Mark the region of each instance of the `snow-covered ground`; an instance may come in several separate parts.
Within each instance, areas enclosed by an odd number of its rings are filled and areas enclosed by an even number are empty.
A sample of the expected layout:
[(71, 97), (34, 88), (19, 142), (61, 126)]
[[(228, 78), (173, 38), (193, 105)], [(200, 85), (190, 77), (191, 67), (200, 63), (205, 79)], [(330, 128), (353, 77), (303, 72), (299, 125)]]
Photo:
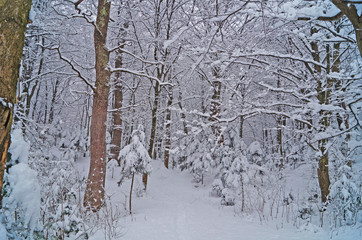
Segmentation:
[[(202, 186), (197, 187), (191, 181), (192, 177), (188, 173), (175, 170), (166, 170), (160, 161), (152, 161), (153, 170), (149, 180), (147, 192), (141, 196), (137, 196), (138, 191), (142, 195), (141, 175), (137, 176), (136, 185), (132, 207), (133, 214), (120, 217), (118, 225), (120, 234), (116, 239), (139, 240), (228, 240), (254, 240), (271, 239), (286, 240), (301, 239), (316, 240), (331, 239), (327, 229), (323, 229), (316, 226), (310, 226), (301, 230), (281, 219), (260, 222), (257, 216), (241, 214), (239, 208), (231, 206), (221, 206), (219, 198), (212, 197), (209, 193), (210, 186), (208, 181)], [(111, 175), (112, 169), (108, 170), (106, 189), (107, 195), (111, 196), (113, 208), (117, 205), (120, 209), (128, 208), (128, 200), (130, 181), (125, 181), (120, 188), (117, 184), (120, 169), (115, 168), (113, 179)], [(333, 239), (344, 240), (353, 240), (362, 239), (361, 229), (345, 231), (341, 229), (338, 234), (333, 236)], [(96, 240), (105, 238), (104, 230), (98, 230), (91, 239)]]

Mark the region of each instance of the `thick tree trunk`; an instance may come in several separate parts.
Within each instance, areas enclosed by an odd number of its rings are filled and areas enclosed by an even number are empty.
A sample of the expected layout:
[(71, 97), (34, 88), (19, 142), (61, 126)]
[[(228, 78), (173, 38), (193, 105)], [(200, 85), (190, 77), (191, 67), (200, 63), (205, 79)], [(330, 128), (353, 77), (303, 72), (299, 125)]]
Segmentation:
[(321, 192), (321, 199), (323, 203), (326, 203), (327, 201), (327, 197), (329, 193), (330, 180), (329, 176), (329, 172), (328, 163), (329, 163), (328, 154), (326, 151), (324, 155), (319, 159), (318, 171), (317, 169), (318, 176), (318, 180)]
[[(28, 20), (28, 16), (31, 6), (31, 0), (0, 0), (0, 191), (3, 186), (3, 178), (6, 165), (8, 148), (10, 144), (10, 135), (13, 113), (13, 108), (16, 101), (16, 92), (17, 80), (19, 76), (19, 70), (22, 54), (24, 42), (26, 27)], [(2, 197), (0, 194), (0, 205)]]
[(84, 199), (84, 205), (87, 209), (95, 212), (99, 210), (104, 203), (104, 191), (106, 171), (106, 130), (107, 114), (108, 100), (110, 76), (110, 72), (107, 68), (109, 57), (109, 53), (106, 49), (106, 45), (107, 31), (110, 14), (110, 9), (111, 3), (106, 0), (99, 0), (96, 24), (97, 27), (94, 31), (94, 40), (96, 61), (95, 65), (96, 73), (96, 81), (93, 99), (92, 117), (91, 124), (91, 140), (90, 153), (91, 151), (90, 167)]

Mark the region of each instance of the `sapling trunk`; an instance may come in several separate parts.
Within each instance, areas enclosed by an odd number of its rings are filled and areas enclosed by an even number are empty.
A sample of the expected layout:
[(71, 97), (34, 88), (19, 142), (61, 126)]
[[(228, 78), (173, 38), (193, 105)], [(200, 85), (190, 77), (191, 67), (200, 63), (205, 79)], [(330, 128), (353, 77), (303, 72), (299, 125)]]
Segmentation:
[(131, 215), (132, 213), (132, 196), (134, 181), (134, 173), (132, 173), (132, 177), (131, 184), (130, 192), (129, 205), (129, 209)]

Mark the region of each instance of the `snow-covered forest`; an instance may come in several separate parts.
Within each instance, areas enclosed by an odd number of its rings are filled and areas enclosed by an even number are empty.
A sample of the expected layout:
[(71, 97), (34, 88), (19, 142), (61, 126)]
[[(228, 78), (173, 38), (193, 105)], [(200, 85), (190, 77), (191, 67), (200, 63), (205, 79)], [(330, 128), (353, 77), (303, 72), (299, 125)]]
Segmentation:
[[(99, 239), (158, 240), (319, 239), (362, 240), (362, 1), (322, 0), (33, 0), (28, 20), (16, 91), (16, 101), (10, 101), (1, 85), (7, 62), (0, 62), (0, 149), (2, 185), (0, 217), (0, 239)], [(5, 16), (6, 5), (23, 1), (0, 0), (0, 61), (7, 38), (1, 32), (7, 21), (17, 21)], [(12, 110), (11, 146), (7, 147), (1, 123), (9, 122), (5, 109)]]

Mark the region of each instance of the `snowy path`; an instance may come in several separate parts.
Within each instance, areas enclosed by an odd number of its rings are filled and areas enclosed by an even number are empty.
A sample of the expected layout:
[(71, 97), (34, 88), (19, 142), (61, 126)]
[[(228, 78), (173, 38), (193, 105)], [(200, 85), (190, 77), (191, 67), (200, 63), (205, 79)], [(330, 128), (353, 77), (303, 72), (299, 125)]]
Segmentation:
[[(243, 217), (235, 213), (236, 209), (233, 207), (220, 206), (220, 199), (214, 198), (209, 196), (208, 187), (203, 187), (195, 188), (191, 182), (189, 174), (164, 169), (160, 162), (153, 162), (153, 172), (149, 179), (149, 183), (147, 194), (142, 197), (135, 197), (133, 203), (133, 215), (122, 218), (121, 223), (124, 235), (122, 239), (133, 240), (262, 240), (267, 239), (290, 240), (318, 240), (329, 239), (328, 234), (323, 231), (315, 233), (307, 231), (299, 231), (293, 227), (286, 225), (278, 231), (275, 222), (260, 223), (258, 219)], [(125, 182), (123, 192), (126, 193), (129, 182)], [(116, 188), (110, 187), (110, 189), (120, 192)], [(332, 239), (347, 239), (342, 237)], [(121, 201), (121, 194), (117, 198)], [(110, 181), (108, 186), (113, 185)]]

